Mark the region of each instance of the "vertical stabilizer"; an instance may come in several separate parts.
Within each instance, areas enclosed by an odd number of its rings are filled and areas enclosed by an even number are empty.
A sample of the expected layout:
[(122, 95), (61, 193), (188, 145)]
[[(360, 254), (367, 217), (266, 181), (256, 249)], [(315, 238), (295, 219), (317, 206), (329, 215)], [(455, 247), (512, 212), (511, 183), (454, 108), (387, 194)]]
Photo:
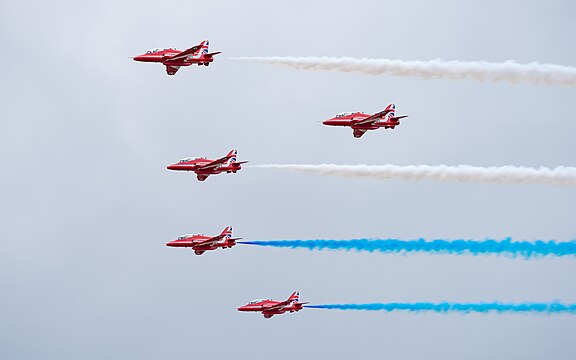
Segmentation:
[(228, 226), (222, 231), (221, 235), (226, 239), (230, 239), (232, 236), (232, 226)]
[(395, 115), (395, 104), (391, 103), (392, 104), (389, 104), (385, 110), (390, 111), (386, 114), (385, 119), (387, 120), (391, 120)]
[(226, 161), (225, 165), (228, 166), (229, 166), (237, 161), (237, 150), (235, 149), (233, 150), (231, 150), (226, 156), (230, 158)]
[(288, 299), (289, 301), (293, 301), (298, 302), (299, 300), (299, 291), (296, 291), (291, 294), (291, 295)]

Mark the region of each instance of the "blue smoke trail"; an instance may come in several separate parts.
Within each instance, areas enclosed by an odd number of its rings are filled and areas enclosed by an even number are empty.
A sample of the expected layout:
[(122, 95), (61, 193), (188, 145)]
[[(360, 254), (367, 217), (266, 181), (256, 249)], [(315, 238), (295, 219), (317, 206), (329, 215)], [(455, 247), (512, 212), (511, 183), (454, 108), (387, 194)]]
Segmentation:
[(490, 303), (456, 303), (442, 302), (438, 303), (422, 302), (414, 303), (379, 303), (357, 304), (335, 304), (313, 305), (304, 305), (304, 307), (319, 309), (353, 310), (374, 311), (384, 311), (388, 312), (397, 311), (447, 313), (451, 312), (468, 313), (533, 313), (558, 314), (563, 313), (576, 314), (576, 304), (563, 304), (558, 302), (542, 303), (526, 303), (510, 304), (494, 302)]
[(510, 237), (503, 240), (487, 239), (483, 241), (471, 240), (427, 240), (423, 239), (409, 240), (387, 239), (367, 239), (333, 240), (322, 239), (316, 240), (277, 240), (237, 242), (243, 244), (287, 248), (302, 248), (310, 250), (352, 250), (373, 252), (375, 251), (387, 253), (406, 253), (419, 252), (460, 255), (465, 254), (477, 255), (484, 254), (494, 254), (512, 256), (521, 256), (525, 258), (536, 256), (576, 256), (576, 241), (561, 242), (551, 241), (513, 241)]

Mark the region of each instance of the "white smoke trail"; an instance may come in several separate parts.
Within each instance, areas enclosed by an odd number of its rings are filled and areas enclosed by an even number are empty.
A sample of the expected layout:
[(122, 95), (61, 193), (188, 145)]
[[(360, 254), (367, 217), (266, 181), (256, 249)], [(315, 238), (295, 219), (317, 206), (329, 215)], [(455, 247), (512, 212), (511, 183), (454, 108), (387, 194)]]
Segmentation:
[(527, 64), (520, 64), (513, 61), (507, 61), (499, 63), (493, 63), (482, 61), (469, 62), (452, 60), (446, 61), (441, 59), (426, 61), (411, 60), (411, 61), (384, 59), (352, 58), (348, 57), (337, 58), (332, 57), (239, 57), (234, 59), (255, 61), (286, 66), (297, 69), (310, 70), (322, 70), (346, 72), (358, 72), (371, 75), (379, 75), (383, 74), (430, 79), (444, 78), (451, 79), (471, 79), (479, 81), (507, 82), (515, 84), (521, 82), (543, 85), (555, 85), (576, 86), (576, 67), (565, 66), (550, 64), (542, 64), (535, 62)]
[(345, 165), (323, 164), (318, 165), (290, 164), (270, 164), (268, 165), (256, 165), (256, 167), (294, 170), (302, 172), (328, 176), (337, 176), (351, 178), (370, 178), (382, 180), (392, 179), (409, 180), (433, 180), (447, 182), (518, 184), (533, 184), (563, 186), (576, 186), (576, 167), (557, 167), (553, 169), (544, 167), (536, 168), (511, 166), (489, 167), (478, 167), (466, 165), (451, 166), (443, 165), (430, 166), (426, 165), (399, 166), (395, 165)]

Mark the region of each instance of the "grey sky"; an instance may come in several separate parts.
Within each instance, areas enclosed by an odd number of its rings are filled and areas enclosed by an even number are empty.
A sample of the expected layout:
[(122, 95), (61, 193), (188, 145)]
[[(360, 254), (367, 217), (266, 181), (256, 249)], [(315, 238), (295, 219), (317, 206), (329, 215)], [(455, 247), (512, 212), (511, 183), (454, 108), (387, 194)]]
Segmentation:
[[(256, 297), (284, 298), (298, 288), (305, 302), (433, 301), (576, 301), (576, 259), (517, 260), (504, 258), (311, 252), (241, 246), (196, 257), (190, 250), (165, 248), (164, 243), (185, 232), (217, 233), (231, 223), (237, 236), (249, 239), (381, 237), (475, 238), (512, 236), (517, 239), (574, 239), (576, 189), (535, 186), (449, 184), (430, 182), (372, 181), (319, 177), (266, 169), (247, 168), (235, 175), (218, 175), (198, 184), (193, 174), (167, 172), (166, 164), (189, 155), (216, 157), (238, 147), (239, 158), (253, 163), (432, 164), (574, 166), (574, 88), (414, 79), (325, 72), (301, 72), (268, 65), (228, 60), (232, 56), (309, 55), (413, 59), (442, 59), (533, 62), (576, 65), (574, 42), (576, 5), (573, 1), (395, 2), (276, 2), (30, 1), (0, 3), (0, 38), (5, 54), (0, 61), (0, 205), (0, 357), (7, 359), (159, 359), (279, 359), (306, 358), (357, 359), (485, 359), (490, 358), (573, 359), (576, 352), (576, 319), (572, 316), (395, 314), (310, 310), (265, 321), (260, 315), (237, 313), (236, 307)], [(209, 68), (189, 67), (168, 78), (162, 65), (136, 63), (128, 58), (154, 47), (186, 48), (208, 37), (213, 51), (224, 51)], [(323, 127), (317, 122), (343, 111), (376, 112), (395, 101), (399, 113), (411, 116), (396, 130), (371, 132), (358, 141), (345, 129)]]

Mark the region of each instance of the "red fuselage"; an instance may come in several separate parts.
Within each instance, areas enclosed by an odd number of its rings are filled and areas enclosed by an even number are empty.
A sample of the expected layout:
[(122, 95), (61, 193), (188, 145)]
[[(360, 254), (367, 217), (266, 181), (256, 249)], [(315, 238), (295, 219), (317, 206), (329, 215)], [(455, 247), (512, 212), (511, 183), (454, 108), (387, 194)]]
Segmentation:
[(159, 50), (145, 53), (137, 56), (133, 58), (135, 61), (144, 62), (163, 63), (161, 64), (168, 65), (178, 67), (184, 66), (188, 66), (194, 64), (203, 65), (207, 65), (215, 60), (212, 55), (207, 55), (202, 53), (191, 57), (186, 57), (180, 60), (175, 61), (171, 61), (171, 58), (181, 53), (181, 50), (173, 49), (163, 49)]
[(215, 242), (208, 241), (214, 237), (202, 235), (191, 235), (189, 236), (183, 236), (175, 240), (166, 243), (166, 246), (171, 247), (179, 247), (190, 248), (195, 251), (196, 255), (200, 255), (206, 251), (213, 250), (220, 248), (230, 248), (236, 245), (235, 240), (231, 239), (224, 238)]
[(337, 116), (324, 121), (323, 122), (324, 125), (333, 126), (343, 126), (350, 127), (354, 129), (371, 130), (375, 130), (382, 127), (387, 128), (393, 128), (401, 123), (397, 120), (389, 120), (385, 121), (381, 119), (379, 121), (367, 124), (356, 124), (359, 122), (373, 115), (367, 114), (361, 112), (353, 113), (341, 116)]
[(233, 162), (228, 165), (224, 165), (208, 169), (201, 169), (202, 167), (216, 161), (204, 158), (192, 159), (194, 160), (183, 161), (167, 166), (167, 169), (171, 170), (184, 171), (192, 171), (200, 175), (212, 175), (219, 174), (223, 172), (230, 173), (235, 173), (239, 170), (241, 170), (241, 164)]
[(247, 304), (238, 308), (237, 311), (250, 312), (261, 312), (265, 318), (270, 318), (270, 317), (288, 312), (297, 312), (303, 309), (303, 304), (296, 301), (293, 301), (285, 305), (278, 305), (283, 303), (282, 301), (278, 301), (267, 299), (263, 299), (258, 301), (254, 301)]

